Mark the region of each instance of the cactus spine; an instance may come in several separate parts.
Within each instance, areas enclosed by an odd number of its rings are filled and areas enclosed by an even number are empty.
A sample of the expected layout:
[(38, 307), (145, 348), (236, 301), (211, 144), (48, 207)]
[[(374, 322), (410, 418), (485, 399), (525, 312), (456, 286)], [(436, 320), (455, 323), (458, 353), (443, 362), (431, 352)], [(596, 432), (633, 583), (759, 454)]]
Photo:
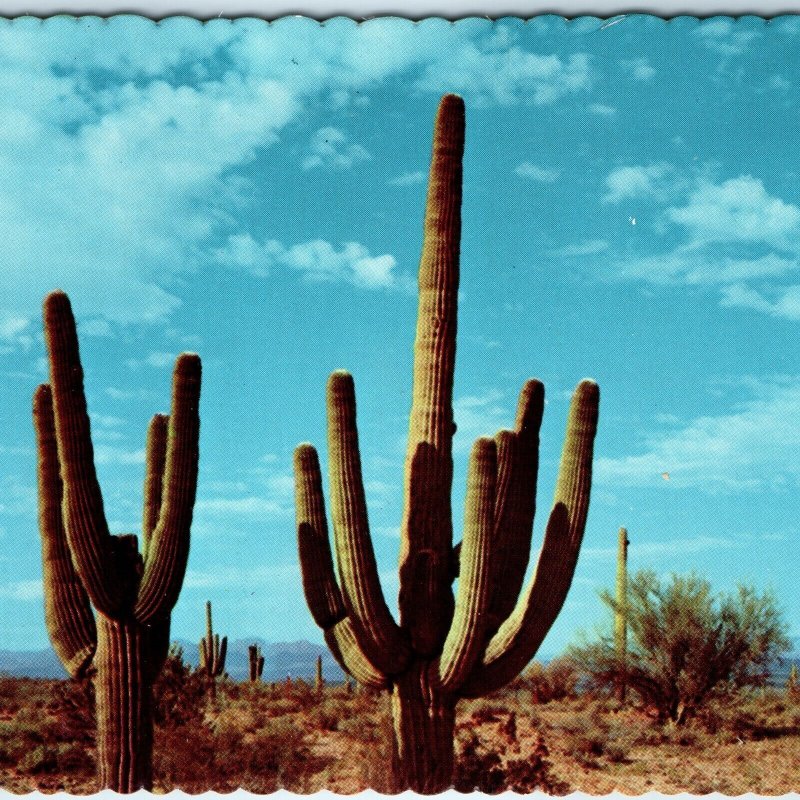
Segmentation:
[(220, 639), (219, 635), (213, 632), (212, 613), (211, 601), (206, 601), (206, 636), (199, 641), (199, 653), (200, 659), (199, 668), (205, 675), (207, 679), (210, 693), (212, 698), (216, 698), (216, 679), (224, 674), (227, 651), (227, 636)]
[(98, 771), (100, 787), (127, 793), (152, 786), (152, 684), (162, 667), (168, 651), (170, 613), (179, 595), (187, 562), (198, 466), (200, 359), (192, 353), (178, 356), (173, 374), (171, 415), (155, 415), (147, 434), (142, 554), (135, 535), (110, 535), (95, 471), (75, 322), (68, 297), (59, 290), (48, 295), (44, 303), (44, 327), (50, 367), (50, 383), (39, 386), (34, 394), (33, 409), (38, 461), (39, 526), (42, 540), (45, 611), (48, 632), (55, 650), (71, 677), (80, 678), (93, 671), (96, 697)]
[(259, 646), (254, 644), (248, 647), (249, 667), (249, 682), (257, 682), (261, 680), (265, 663), (264, 657)]
[(626, 698), (627, 626), (627, 559), (629, 542), (626, 528), (622, 527), (619, 531), (616, 576), (616, 593), (614, 611), (614, 631), (615, 647), (619, 668), (617, 683), (617, 698), (620, 703), (624, 703)]
[[(515, 429), (476, 441), (470, 460), (462, 547), (453, 550), (451, 506), (453, 413), (452, 402), (458, 285), (464, 109), (462, 99), (448, 94), (440, 104), (436, 120), (419, 279), (419, 307), (414, 362), (413, 395), (405, 473), (405, 505), (401, 532), (399, 624), (392, 618), (383, 596), (369, 533), (357, 435), (354, 384), (350, 374), (336, 371), (328, 382), (327, 403), (331, 513), (341, 588), (334, 574), (317, 451), (307, 443), (295, 451), (297, 529), (304, 590), (309, 608), (339, 664), (362, 685), (391, 691), (394, 726), (393, 772), (397, 788), (435, 794), (451, 786), (456, 699), (484, 695), (511, 680), (532, 658), (560, 610), (571, 582), (587, 516), (599, 393), (594, 381), (582, 381), (572, 399), (554, 502), (536, 572), (518, 600), (528, 561), (534, 512), (539, 432), (544, 400), (542, 383), (531, 380), (522, 387)], [(460, 577), (457, 597), (453, 598), (454, 554), (458, 554)]]

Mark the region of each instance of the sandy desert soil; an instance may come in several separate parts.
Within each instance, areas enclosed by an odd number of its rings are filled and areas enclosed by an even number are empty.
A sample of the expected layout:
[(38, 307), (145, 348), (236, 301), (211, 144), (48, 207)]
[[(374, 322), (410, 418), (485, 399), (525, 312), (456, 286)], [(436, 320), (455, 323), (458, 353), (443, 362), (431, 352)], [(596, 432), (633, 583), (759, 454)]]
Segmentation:
[[(701, 717), (679, 728), (658, 723), (646, 710), (619, 706), (607, 698), (581, 696), (537, 705), (522, 688), (482, 700), (461, 702), (457, 712), (457, 777), (463, 789), (480, 779), (485, 790), (540, 788), (559, 795), (569, 792), (641, 794), (646, 791), (776, 795), (798, 790), (800, 773), (800, 704), (781, 690), (717, 700)], [(303, 794), (326, 788), (345, 795), (369, 787), (389, 791), (390, 722), (387, 697), (347, 692), (344, 687), (326, 687), (321, 696), (302, 682), (292, 687), (222, 683), (215, 702), (206, 697), (200, 684), (162, 697), (155, 743), (156, 792), (173, 789), (229, 791), (239, 786), (262, 794), (283, 787)], [(13, 792), (66, 790), (74, 794), (95, 792), (91, 688), (57, 681), (14, 680), (0, 678), (0, 787)]]

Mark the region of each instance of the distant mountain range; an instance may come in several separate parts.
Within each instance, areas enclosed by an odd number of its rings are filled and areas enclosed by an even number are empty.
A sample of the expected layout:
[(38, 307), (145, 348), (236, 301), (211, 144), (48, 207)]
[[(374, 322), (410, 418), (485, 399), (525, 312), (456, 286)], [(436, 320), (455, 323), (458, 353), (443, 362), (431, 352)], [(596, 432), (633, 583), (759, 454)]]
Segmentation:
[[(226, 663), (226, 671), (233, 680), (240, 681), (247, 677), (249, 668), (248, 645), (259, 644), (266, 660), (262, 680), (269, 682), (286, 680), (286, 676), (314, 680), (317, 656), (323, 656), (323, 675), (326, 681), (336, 683), (344, 681), (344, 674), (327, 649), (307, 641), (269, 643), (262, 640), (261, 639), (229, 641)], [(16, 677), (55, 679), (66, 678), (66, 673), (51, 647), (40, 651), (16, 651), (0, 650), (0, 674)], [(175, 642), (182, 648), (184, 661), (196, 667), (199, 659), (197, 645), (184, 640)]]
[[(323, 675), (326, 681), (336, 684), (345, 680), (344, 673), (335, 661), (327, 648), (307, 641), (269, 643), (259, 639), (246, 640), (229, 641), (225, 672), (235, 681), (241, 681), (247, 678), (249, 669), (248, 646), (255, 644), (259, 645), (266, 660), (262, 679), (266, 682), (275, 682), (284, 680), (289, 676), (310, 681), (314, 679), (317, 656), (323, 656)], [(0, 674), (10, 676), (49, 679), (65, 678), (66, 674), (51, 647), (40, 651), (16, 651), (0, 650)], [(785, 684), (792, 663), (796, 662), (800, 668), (800, 637), (791, 638), (792, 647), (789, 655), (785, 657), (783, 665), (776, 668), (771, 683), (778, 686)], [(196, 667), (199, 660), (198, 646), (186, 640), (179, 640), (174, 643), (182, 647), (184, 660)], [(554, 657), (542, 654), (536, 658), (545, 665)]]

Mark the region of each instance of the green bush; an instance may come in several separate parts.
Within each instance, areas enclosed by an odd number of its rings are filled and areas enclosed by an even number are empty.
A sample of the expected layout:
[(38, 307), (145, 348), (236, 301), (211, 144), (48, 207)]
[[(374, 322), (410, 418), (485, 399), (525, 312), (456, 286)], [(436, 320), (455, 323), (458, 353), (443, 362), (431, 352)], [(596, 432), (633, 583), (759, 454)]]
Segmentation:
[[(622, 681), (659, 714), (659, 718), (680, 724), (696, 713), (714, 693), (747, 686), (764, 686), (780, 657), (791, 646), (786, 634), (786, 626), (771, 594), (759, 594), (754, 588), (741, 586), (732, 594), (713, 595), (709, 582), (695, 575), (684, 577), (673, 575), (670, 581), (663, 583), (653, 572), (643, 571), (636, 574), (630, 582), (625, 612), (628, 629), (628, 650), (624, 662), (619, 659), (612, 636), (603, 637), (599, 642), (572, 649), (570, 657), (575, 666), (587, 674), (593, 688), (611, 689)], [(606, 591), (601, 597), (613, 610), (616, 606), (616, 600)]]

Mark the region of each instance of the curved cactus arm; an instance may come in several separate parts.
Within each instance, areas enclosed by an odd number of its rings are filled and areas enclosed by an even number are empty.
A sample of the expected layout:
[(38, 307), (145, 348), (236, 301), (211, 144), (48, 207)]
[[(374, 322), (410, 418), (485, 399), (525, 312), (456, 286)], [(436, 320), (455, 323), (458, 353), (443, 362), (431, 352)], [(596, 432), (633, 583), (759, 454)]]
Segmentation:
[(338, 566), (344, 602), (359, 640), (359, 648), (380, 671), (389, 674), (402, 670), (410, 659), (410, 649), (403, 633), (395, 622), (384, 600), (368, 527), (366, 501), (362, 479), (356, 422), (355, 390), (352, 375), (339, 370), (333, 373), (328, 383), (328, 446), (330, 463), (331, 509)]
[[(416, 651), (429, 655), (437, 653), (451, 623), (453, 604), (451, 582), (452, 514), (450, 495), (452, 487), (452, 438), (454, 431), (452, 400), (456, 339), (461, 219), (462, 169), (465, 121), (464, 104), (460, 97), (447, 94), (440, 103), (434, 126), (434, 140), (425, 217), (423, 245), (419, 271), (419, 303), (414, 355), (412, 402), (405, 470), (404, 509), (401, 531), (400, 573), (400, 617), (402, 627), (409, 630)], [(414, 574), (417, 565), (413, 554), (426, 550), (433, 556), (423, 580)]]
[(43, 583), (45, 602), (45, 616), (48, 632), (55, 651), (70, 676), (74, 678), (84, 675), (96, 650), (97, 636), (95, 622), (86, 592), (72, 564), (63, 524), (61, 507), (62, 489), (59, 468), (51, 392), (49, 385), (40, 385), (35, 392), (33, 402), (33, 414), (37, 445), (37, 462), (39, 525), (42, 542)]
[(368, 661), (357, 642), (352, 623), (347, 617), (347, 611), (335, 575), (329, 540), (319, 459), (315, 448), (309, 444), (301, 444), (296, 448), (294, 456), (297, 531), (303, 588), (308, 606), (317, 625), (323, 630), (328, 646), (342, 668), (362, 684), (378, 687), (387, 686), (386, 676)]
[(534, 655), (561, 609), (571, 583), (583, 535), (589, 503), (593, 447), (598, 418), (599, 390), (595, 382), (586, 380), (579, 383), (572, 400), (552, 511), (547, 525), (543, 544), (535, 572), (526, 590), (512, 613), (488, 644), (482, 660), (461, 690), (461, 696), (483, 695), (500, 687), (517, 675)]
[(70, 302), (65, 292), (55, 291), (46, 296), (43, 309), (45, 338), (49, 355), (50, 375), (60, 471), (63, 484), (63, 519), (73, 562), (91, 601), (98, 611), (112, 618), (121, 609), (126, 589), (113, 556), (113, 547), (104, 511), (102, 496), (95, 470), (89, 418), (86, 404), (76, 328)]
[(316, 449), (309, 444), (301, 444), (296, 448), (294, 457), (296, 511), (299, 556), (304, 592), (309, 609), (317, 625), (325, 631), (348, 614), (335, 576), (329, 540), (320, 466)]
[(544, 409), (544, 388), (541, 382), (529, 379), (524, 385), (520, 394), (514, 432), (502, 431), (495, 436), (498, 452), (497, 498), (495, 508), (495, 534), (497, 542), (497, 552), (493, 593), (488, 611), (487, 635), (492, 636), (513, 610), (523, 584), (529, 558), (536, 501), (539, 451), (539, 433)]
[(136, 619), (143, 623), (169, 612), (177, 600), (184, 577), (189, 550), (190, 531), (198, 473), (199, 409), (201, 370), (200, 358), (195, 354), (184, 353), (177, 358), (173, 374), (172, 411), (168, 421), (167, 448), (163, 485), (163, 497), (159, 519), (150, 539), (147, 558), (134, 609)]
[(342, 619), (324, 632), (324, 638), (332, 654), (342, 668), (357, 681), (363, 685), (379, 689), (389, 687), (388, 676), (373, 665), (364, 653), (360, 646), (358, 638), (350, 617)]
[(226, 635), (220, 640), (215, 635), (215, 648), (216, 652), (215, 661), (215, 676), (223, 676), (225, 669), (228, 645), (228, 639)]
[(168, 426), (169, 416), (157, 413), (152, 419), (148, 427), (146, 443), (143, 517), (143, 554), (146, 561), (150, 539), (158, 521), (161, 509), (164, 473), (166, 461)]
[(209, 649), (209, 641), (204, 637), (198, 642), (199, 660), (199, 669), (204, 672), (208, 673), (212, 663), (212, 658)]
[(446, 692), (456, 690), (466, 679), (485, 645), (486, 611), (490, 602), (490, 594), (495, 587), (492, 580), (496, 547), (494, 514), (497, 471), (497, 452), (495, 440), (480, 437), (475, 443), (471, 454), (468, 472), (464, 534), (462, 542), (460, 575), (453, 622), (445, 642), (439, 665), (439, 680)]
[(212, 667), (211, 671), (214, 676), (219, 675), (220, 647), (220, 639), (219, 634), (213, 634), (212, 639)]

